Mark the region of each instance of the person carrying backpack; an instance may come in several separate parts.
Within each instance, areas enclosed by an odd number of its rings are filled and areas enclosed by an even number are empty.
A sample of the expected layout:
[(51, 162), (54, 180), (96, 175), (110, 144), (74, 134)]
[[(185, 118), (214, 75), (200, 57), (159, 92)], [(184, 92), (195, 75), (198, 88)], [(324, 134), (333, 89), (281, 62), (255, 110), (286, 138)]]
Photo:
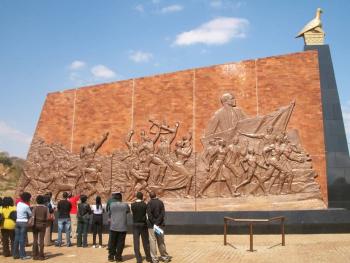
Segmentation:
[(6, 257), (10, 257), (12, 254), (12, 249), (15, 236), (16, 217), (16, 207), (14, 206), (14, 202), (12, 198), (10, 197), (4, 197), (2, 205), (2, 207), (0, 210), (0, 214), (3, 219), (3, 221), (1, 224), (2, 243), (3, 245), (3, 256)]

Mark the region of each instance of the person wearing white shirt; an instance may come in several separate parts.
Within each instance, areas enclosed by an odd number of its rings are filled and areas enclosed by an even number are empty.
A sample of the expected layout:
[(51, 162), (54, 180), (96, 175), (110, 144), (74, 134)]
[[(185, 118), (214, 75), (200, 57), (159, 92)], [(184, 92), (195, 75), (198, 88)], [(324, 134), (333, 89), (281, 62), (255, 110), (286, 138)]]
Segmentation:
[(22, 199), (18, 202), (16, 210), (17, 210), (17, 215), (15, 231), (15, 235), (13, 251), (13, 257), (16, 259), (21, 258), (22, 260), (26, 260), (31, 258), (32, 257), (26, 255), (25, 248), (25, 240), (27, 233), (27, 225), (28, 219), (32, 216), (32, 212), (29, 206), (29, 203), (31, 198), (31, 194), (27, 192), (23, 192), (20, 197)]
[(92, 221), (93, 237), (93, 247), (96, 248), (97, 248), (96, 241), (96, 237), (98, 233), (99, 239), (99, 248), (102, 248), (102, 241), (103, 221), (103, 214), (105, 211), (105, 209), (103, 205), (102, 206), (101, 197), (99, 196), (97, 196), (95, 205), (92, 205), (93, 217)]

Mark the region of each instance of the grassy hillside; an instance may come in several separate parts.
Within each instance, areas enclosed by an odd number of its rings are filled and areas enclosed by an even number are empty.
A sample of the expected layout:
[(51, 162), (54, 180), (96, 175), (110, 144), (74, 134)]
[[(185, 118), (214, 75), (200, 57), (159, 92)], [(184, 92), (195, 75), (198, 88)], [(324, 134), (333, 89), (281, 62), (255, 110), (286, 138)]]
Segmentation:
[(21, 174), (23, 165), (25, 161), (23, 159), (16, 157), (12, 157), (6, 152), (0, 152), (0, 196), (4, 196), (8, 195), (13, 196), (16, 188), (17, 182)]

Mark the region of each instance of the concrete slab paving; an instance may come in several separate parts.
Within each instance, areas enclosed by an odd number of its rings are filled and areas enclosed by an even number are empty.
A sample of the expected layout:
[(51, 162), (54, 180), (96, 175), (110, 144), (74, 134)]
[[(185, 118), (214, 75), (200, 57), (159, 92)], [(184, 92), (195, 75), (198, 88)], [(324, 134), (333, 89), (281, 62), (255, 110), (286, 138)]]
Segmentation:
[[(172, 262), (177, 263), (220, 263), (245, 262), (249, 263), (262, 262), (297, 262), (338, 263), (350, 262), (350, 234), (315, 234), (311, 235), (286, 235), (286, 246), (281, 246), (281, 235), (254, 235), (254, 252), (249, 252), (249, 235), (228, 235), (228, 246), (223, 245), (223, 235), (166, 235), (166, 242), (168, 253), (173, 257)], [(80, 263), (87, 263), (108, 262), (106, 248), (92, 248), (90, 244), (89, 248), (65, 247), (58, 248), (53, 246), (45, 247), (45, 253), (49, 258), (44, 262), (61, 263), (59, 262)], [(132, 235), (128, 233), (126, 241), (126, 247), (123, 254), (124, 262), (136, 262), (134, 255), (132, 241)], [(5, 258), (0, 255), (0, 262), (5, 263), (18, 261), (11, 258)], [(31, 253), (31, 247), (25, 248), (30, 256)], [(104, 234), (104, 243), (108, 241), (108, 236)], [(91, 245), (92, 235), (89, 235), (89, 241)], [(29, 236), (31, 240), (31, 234)]]

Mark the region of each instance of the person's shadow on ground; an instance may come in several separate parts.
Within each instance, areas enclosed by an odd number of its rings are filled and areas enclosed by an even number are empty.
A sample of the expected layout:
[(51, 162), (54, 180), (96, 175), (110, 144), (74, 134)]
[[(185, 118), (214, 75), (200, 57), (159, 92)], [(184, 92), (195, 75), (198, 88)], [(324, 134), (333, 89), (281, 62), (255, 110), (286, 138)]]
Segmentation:
[(48, 259), (54, 258), (57, 257), (65, 255), (62, 253), (53, 253), (47, 252), (49, 253), (45, 253), (45, 257)]

